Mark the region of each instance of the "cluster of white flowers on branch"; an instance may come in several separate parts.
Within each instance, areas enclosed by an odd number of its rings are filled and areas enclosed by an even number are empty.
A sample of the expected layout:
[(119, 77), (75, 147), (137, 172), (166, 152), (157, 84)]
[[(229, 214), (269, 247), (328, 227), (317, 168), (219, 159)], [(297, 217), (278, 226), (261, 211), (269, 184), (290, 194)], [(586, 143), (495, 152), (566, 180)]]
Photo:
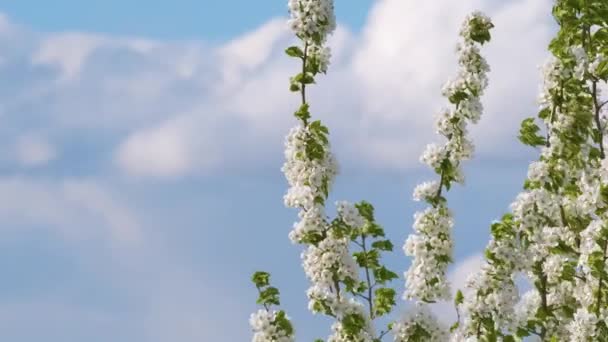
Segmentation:
[[(423, 302), (432, 302), (449, 299), (451, 295), (450, 286), (447, 279), (447, 266), (452, 260), (453, 242), (451, 236), (453, 219), (442, 190), (449, 190), (453, 182), (463, 182), (464, 178), (460, 163), (472, 157), (473, 145), (467, 136), (467, 126), (469, 122), (476, 123), (481, 116), (483, 106), (479, 100), (488, 84), (487, 74), (490, 69), (486, 61), (480, 54), (479, 46), (490, 40), (490, 31), (493, 26), (489, 18), (479, 12), (475, 12), (466, 18), (461, 31), (462, 40), (457, 47), (460, 69), (456, 78), (444, 85), (443, 94), (454, 107), (443, 111), (439, 116), (436, 124), (438, 133), (445, 137), (446, 141), (443, 145), (429, 144), (419, 160), (435, 170), (439, 177), (439, 181), (427, 182), (418, 185), (414, 191), (413, 199), (426, 201), (430, 206), (414, 216), (415, 221), (413, 226), (415, 233), (409, 236), (404, 245), (404, 254), (415, 257), (412, 264), (405, 274), (406, 285), (404, 300), (412, 299)], [(429, 341), (444, 341), (443, 334), (427, 330), (428, 326), (434, 329), (439, 325), (433, 315), (425, 312), (412, 314), (396, 324), (395, 329), (400, 333), (395, 335), (395, 341), (411, 341), (424, 337)], [(418, 304), (414, 310), (419, 310), (426, 307)]]
[(265, 272), (255, 272), (252, 277), (252, 281), (256, 287), (259, 293), (257, 303), (264, 307), (251, 315), (249, 322), (253, 332), (252, 342), (292, 342), (295, 340), (293, 327), (289, 318), (283, 310), (276, 311), (271, 309), (271, 305), (280, 305), (278, 289), (270, 285), (270, 275)]
[[(326, 212), (326, 203), (339, 168), (330, 148), (328, 128), (312, 118), (306, 92), (317, 76), (328, 71), (331, 53), (325, 42), (336, 26), (333, 0), (289, 0), (289, 25), (302, 44), (286, 48), (287, 55), (301, 61), (301, 71), (290, 79), (290, 90), (301, 95), (301, 104), (295, 113), (298, 123), (286, 137), (284, 173), (289, 185), (284, 201), (287, 207), (298, 209), (298, 220), (289, 234), (292, 242), (303, 246), (302, 265), (311, 285), (306, 293), (310, 311), (332, 317), (333, 321), (328, 342), (379, 342), (391, 332), (396, 342), (430, 341), (435, 342), (515, 342), (534, 336), (542, 341), (608, 341), (608, 161), (604, 147), (608, 130), (608, 101), (602, 98), (601, 90), (608, 80), (608, 0), (556, 0), (552, 11), (561, 29), (549, 47), (553, 56), (545, 66), (538, 117), (522, 121), (519, 140), (540, 150), (539, 159), (530, 164), (524, 188), (511, 205), (511, 211), (491, 225), (491, 238), (486, 248), (484, 265), (469, 280), (465, 291), (458, 291), (454, 299), (458, 320), (449, 330), (440, 323), (427, 304), (450, 299), (452, 292), (447, 277), (447, 268), (452, 260), (453, 242), (451, 236), (454, 221), (444, 196), (454, 183), (464, 183), (462, 163), (473, 156), (473, 145), (467, 135), (468, 125), (479, 122), (483, 109), (480, 99), (487, 87), (489, 66), (480, 53), (480, 46), (489, 41), (493, 24), (485, 15), (476, 12), (467, 17), (460, 32), (462, 39), (457, 48), (460, 69), (456, 78), (446, 84), (442, 93), (452, 105), (438, 114), (435, 130), (446, 139), (442, 144), (429, 144), (419, 160), (437, 172), (439, 179), (422, 183), (414, 189), (413, 200), (428, 202), (428, 207), (414, 215), (414, 233), (409, 236), (403, 247), (405, 254), (413, 257), (412, 265), (405, 274), (404, 300), (415, 302), (414, 307), (402, 318), (377, 331), (374, 326), (376, 319), (390, 313), (394, 309), (396, 292), (389, 283), (399, 277), (381, 263), (381, 253), (392, 251), (393, 245), (375, 219), (372, 205), (364, 201), (358, 203), (336, 202), (337, 214), (332, 220)], [(268, 273), (256, 272), (252, 279), (259, 292), (258, 304), (264, 306), (250, 318), (254, 342), (285, 342), (294, 340), (294, 329), (285, 311), (272, 309), (279, 304), (279, 290), (270, 286)], [(521, 275), (534, 286), (521, 296), (515, 279)]]
[[(608, 232), (605, 212), (608, 193), (603, 194), (602, 174), (608, 171), (604, 167), (604, 145), (605, 119), (600, 118), (601, 103), (597, 86), (599, 82), (608, 80), (608, 68), (602, 63), (608, 43), (607, 24), (598, 14), (608, 15), (608, 4), (604, 1), (590, 1), (586, 4), (568, 1), (557, 1), (553, 12), (560, 26), (560, 32), (550, 45), (553, 56), (543, 69), (544, 81), (540, 97), (539, 119), (544, 123), (546, 135), (540, 135), (541, 130), (530, 117), (522, 122), (520, 140), (527, 145), (541, 148), (540, 159), (530, 165), (523, 191), (511, 205), (512, 212), (492, 226), (492, 239), (486, 250), (486, 264), (469, 283), (470, 293), (463, 306), (465, 318), (459, 333), (468, 338), (482, 339), (491, 336), (505, 340), (513, 340), (535, 335), (543, 341), (603, 341), (608, 334), (605, 311), (606, 291), (606, 251)], [(518, 273), (523, 274), (534, 287), (519, 300), (514, 279)]]
[[(302, 64), (301, 72), (291, 79), (290, 90), (301, 94), (301, 104), (295, 115), (299, 122), (288, 134), (285, 145), (285, 163), (282, 169), (290, 186), (284, 198), (285, 205), (299, 210), (298, 219), (289, 235), (293, 243), (305, 245), (305, 249), (302, 253), (302, 265), (311, 284), (307, 292), (310, 311), (325, 314), (335, 319), (328, 341), (336, 342), (347, 341), (373, 342), (378, 338), (372, 323), (373, 319), (390, 312), (395, 304), (395, 291), (384, 286), (398, 276), (380, 263), (380, 252), (392, 250), (392, 242), (383, 239), (384, 231), (375, 221), (371, 204), (364, 202), (353, 204), (343, 201), (336, 203), (338, 216), (332, 220), (326, 214), (326, 202), (338, 168), (330, 149), (329, 130), (319, 121), (313, 121), (306, 95), (306, 86), (315, 83), (315, 77), (327, 71), (331, 54), (325, 45), (327, 37), (335, 28), (333, 0), (293, 0), (288, 2), (291, 15), (289, 23), (295, 34), (302, 41), (302, 46), (291, 46), (285, 50), (288, 56), (299, 59)], [(361, 250), (357, 252), (351, 252), (352, 246), (358, 246)], [(379, 334), (386, 334), (388, 328)], [(276, 341), (269, 337), (268, 341)]]

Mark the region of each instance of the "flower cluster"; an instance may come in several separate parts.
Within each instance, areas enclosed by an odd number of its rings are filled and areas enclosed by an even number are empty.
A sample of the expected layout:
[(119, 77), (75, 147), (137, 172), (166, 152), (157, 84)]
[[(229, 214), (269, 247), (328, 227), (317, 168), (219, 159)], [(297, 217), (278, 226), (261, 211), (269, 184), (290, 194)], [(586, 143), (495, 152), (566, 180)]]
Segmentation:
[(326, 37), (334, 31), (336, 26), (336, 21), (335, 17), (333, 0), (289, 0), (288, 7), (291, 17), (288, 23), (289, 26), (299, 38), (305, 41), (312, 41), (320, 45), (325, 41)]
[[(483, 110), (480, 99), (488, 85), (488, 65), (480, 52), (481, 45), (489, 41), (493, 25), (488, 17), (477, 12), (467, 17), (460, 31), (461, 41), (456, 49), (460, 68), (456, 77), (445, 84), (441, 91), (451, 105), (438, 114), (435, 129), (445, 140), (427, 146), (419, 159), (438, 175), (438, 180), (420, 183), (413, 191), (413, 200), (426, 202), (428, 206), (414, 215), (413, 233), (406, 240), (402, 250), (414, 259), (405, 274), (405, 300), (415, 300), (415, 305), (405, 317), (392, 323), (378, 335), (373, 325), (375, 319), (390, 313), (395, 304), (395, 291), (389, 283), (399, 277), (381, 264), (381, 252), (392, 251), (393, 246), (375, 220), (372, 205), (364, 201), (358, 203), (336, 202), (337, 214), (333, 220), (326, 214), (326, 203), (338, 168), (330, 147), (327, 128), (311, 118), (305, 88), (316, 82), (315, 77), (329, 69), (331, 53), (325, 42), (336, 26), (333, 0), (289, 0), (289, 25), (303, 44), (286, 48), (286, 54), (303, 62), (301, 72), (290, 79), (290, 91), (300, 92), (302, 103), (294, 115), (300, 122), (286, 137), (284, 173), (290, 186), (284, 198), (285, 206), (299, 209), (298, 219), (289, 235), (292, 242), (303, 245), (302, 266), (311, 283), (307, 293), (310, 311), (335, 318), (328, 342), (376, 342), (392, 331), (396, 342), (429, 341), (520, 341), (534, 335), (543, 341), (604, 341), (608, 335), (608, 161), (605, 148), (608, 132), (608, 101), (602, 98), (602, 89), (608, 81), (608, 24), (605, 19), (608, 12), (608, 2), (597, 0), (584, 1), (556, 1), (552, 12), (561, 29), (549, 47), (552, 56), (544, 67), (538, 117), (523, 120), (518, 138), (523, 143), (541, 151), (538, 160), (530, 164), (522, 192), (515, 198), (508, 213), (491, 225), (491, 238), (485, 250), (483, 266), (468, 280), (465, 292), (458, 291), (454, 300), (459, 320), (448, 331), (433, 315), (427, 304), (452, 297), (446, 269), (452, 260), (453, 242), (451, 236), (454, 220), (444, 193), (455, 183), (465, 183), (461, 164), (473, 156), (474, 146), (468, 136), (468, 126), (480, 120)], [(253, 342), (273, 342), (294, 341), (294, 330), (285, 312), (272, 310), (279, 304), (279, 290), (270, 286), (268, 273), (256, 272), (252, 278), (259, 293), (258, 303), (264, 307), (252, 315)], [(532, 286), (522, 297), (517, 286), (522, 278)]]
[(290, 234), (290, 239), (295, 243), (300, 243), (316, 239), (323, 234), (327, 226), (324, 201), (337, 173), (337, 164), (330, 150), (329, 145), (321, 130), (316, 130), (313, 125), (304, 126), (300, 125), (292, 129), (287, 136), (285, 146), (285, 153), (286, 161), (282, 169), (290, 186), (284, 198), (285, 206), (301, 209), (299, 216), (299, 221), (294, 224), (294, 228)]
[(480, 13), (475, 13), (467, 17), (461, 31), (462, 41), (458, 47), (460, 70), (457, 78), (448, 82), (443, 89), (443, 94), (455, 106), (451, 109), (442, 111), (437, 120), (437, 131), (448, 140), (442, 145), (429, 144), (419, 160), (439, 174), (441, 180), (419, 184), (414, 191), (413, 199), (427, 201), (431, 206), (424, 211), (416, 213), (414, 227), (415, 233), (409, 236), (404, 246), (404, 253), (415, 258), (410, 268), (405, 274), (406, 284), (405, 299), (415, 299), (428, 302), (450, 298), (450, 289), (446, 276), (447, 266), (452, 257), (452, 248), (451, 231), (453, 224), (452, 216), (442, 196), (443, 188), (449, 189), (452, 182), (463, 182), (461, 167), (462, 161), (472, 158), (473, 144), (467, 139), (467, 122), (478, 122), (483, 108), (479, 99), (487, 85), (487, 73), (490, 68), (480, 53), (478, 46), (489, 40), (489, 30), (493, 27), (488, 18)]
[(307, 246), (301, 255), (303, 268), (311, 284), (307, 292), (310, 311), (325, 314), (336, 319), (329, 341), (355, 341), (370, 342), (375, 338), (370, 316), (361, 304), (352, 296), (356, 290), (364, 289), (359, 280), (359, 267), (366, 261), (367, 255), (360, 255), (356, 261), (350, 250), (351, 241), (361, 234), (371, 215), (365, 216), (360, 206), (368, 208), (361, 204), (356, 205), (346, 202), (337, 202), (337, 219), (329, 220), (325, 207), (330, 189), (337, 172), (337, 164), (331, 152), (328, 136), (329, 130), (318, 121), (312, 121), (305, 90), (307, 85), (315, 83), (314, 76), (326, 72), (330, 62), (331, 52), (325, 45), (327, 36), (335, 29), (334, 7), (332, 0), (289, 0), (291, 18), (289, 24), (304, 46), (291, 46), (285, 53), (302, 61), (302, 73), (291, 78), (291, 90), (301, 92), (302, 103), (294, 115), (299, 119), (299, 125), (291, 130), (286, 139), (285, 148), (286, 161), (282, 169), (289, 184), (284, 200), (286, 206), (299, 209), (298, 219), (289, 235), (292, 242)]
[(332, 325), (332, 333), (328, 338), (327, 342), (373, 342), (375, 339), (375, 333), (370, 321), (366, 319), (360, 322), (362, 328), (354, 333), (348, 326), (346, 322), (351, 320), (356, 321), (366, 316), (365, 309), (360, 303), (352, 299), (347, 300), (342, 300), (340, 312), (338, 319), (339, 320)]
[(598, 319), (596, 315), (592, 313), (585, 309), (580, 309), (574, 314), (574, 318), (568, 326), (568, 330), (570, 334), (570, 341), (575, 342), (586, 342), (592, 340), (596, 337), (597, 331), (596, 327)]
[(415, 308), (406, 314), (408, 315), (394, 325), (392, 330), (395, 342), (425, 341), (432, 342), (444, 342), (448, 340), (448, 335), (447, 330), (434, 316), (427, 305), (423, 303), (417, 303)]
[(281, 323), (287, 318), (282, 311), (267, 311), (261, 309), (251, 315), (250, 320), (250, 325), (253, 331), (253, 335), (252, 342), (291, 342), (296, 341), (292, 333), (294, 332)]
[[(604, 128), (600, 113), (597, 84), (601, 76), (602, 55), (589, 45), (588, 20), (596, 20), (579, 13), (576, 20), (563, 22), (560, 33), (551, 46), (554, 55), (543, 68), (544, 82), (541, 90), (539, 117), (547, 128), (544, 137), (532, 118), (523, 121), (519, 139), (524, 143), (541, 149), (540, 159), (530, 165), (523, 192), (519, 194), (511, 206), (512, 215), (508, 215), (497, 225), (492, 225), (492, 240), (486, 249), (487, 265), (475, 276), (478, 280), (469, 284), (471, 294), (465, 303), (464, 323), (460, 329), (465, 337), (499, 336), (504, 337), (538, 335), (544, 340), (588, 341), (597, 339), (598, 334), (608, 334), (601, 306), (608, 301), (608, 294), (603, 288), (607, 284), (608, 229), (604, 196), (603, 158)], [(533, 287), (518, 304), (515, 296), (494, 307), (488, 304), (496, 301), (492, 297), (508, 288), (508, 292), (517, 293), (509, 286), (518, 272), (522, 272)], [(565, 2), (556, 4), (556, 16), (579, 11)]]
[(335, 281), (344, 281), (353, 280), (358, 278), (358, 268), (353, 258), (349, 252), (349, 240), (345, 238), (338, 239), (331, 236), (319, 241), (318, 245), (312, 245), (302, 253), (303, 265), (307, 277), (317, 286), (321, 286), (327, 288), (331, 288)]
[(449, 238), (453, 222), (448, 209), (442, 206), (428, 208), (423, 212), (416, 213), (414, 227), (417, 234), (410, 235), (406, 241), (404, 247), (405, 254), (416, 257), (410, 269), (405, 272), (407, 298), (416, 298), (429, 302), (438, 299), (449, 299), (450, 291), (449, 284), (444, 280), (445, 274), (440, 271), (451, 258), (452, 242)]
[(459, 333), (468, 337), (474, 336), (479, 329), (478, 323), (481, 317), (493, 317), (492, 322), (495, 329), (504, 326), (515, 326), (515, 306), (519, 299), (519, 295), (518, 290), (512, 278), (504, 273), (500, 274), (489, 264), (484, 264), (479, 272), (470, 277), (467, 283), (467, 287), (471, 290), (472, 295), (468, 296), (462, 307), (464, 310), (463, 319)]
[(597, 78), (602, 76), (597, 73), (600, 71), (600, 67), (607, 57), (599, 51), (594, 56), (592, 55), (590, 56), (586, 50), (582, 45), (578, 45), (571, 48), (571, 53), (574, 58), (576, 63), (573, 69), (573, 74), (576, 79), (580, 80), (584, 80), (587, 75), (591, 75)]

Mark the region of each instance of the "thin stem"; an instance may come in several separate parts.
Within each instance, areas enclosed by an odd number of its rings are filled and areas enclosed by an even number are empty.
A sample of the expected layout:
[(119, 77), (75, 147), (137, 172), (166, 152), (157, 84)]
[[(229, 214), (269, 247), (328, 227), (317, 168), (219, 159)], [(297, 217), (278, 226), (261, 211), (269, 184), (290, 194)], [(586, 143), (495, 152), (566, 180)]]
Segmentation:
[(563, 225), (566, 227), (569, 227), (568, 221), (567, 219), (563, 205), (560, 204), (560, 213)]
[(384, 330), (386, 331), (382, 331), (378, 338), (378, 340), (380, 340), (391, 330)]
[[(604, 283), (603, 278), (603, 273), (605, 272), (601, 272), (598, 281), (597, 303), (597, 304), (595, 312), (599, 317), (600, 309), (602, 304), (602, 300), (603, 284)], [(608, 258), (608, 240), (604, 240), (603, 253), (603, 260), (602, 265), (605, 265)]]
[[(305, 42), (304, 47), (304, 53), (302, 59), (303, 63), (302, 64), (302, 75), (306, 74), (307, 63), (308, 57), (308, 42)], [(306, 84), (303, 82), (301, 82), (301, 100), (302, 104), (306, 104)]]
[[(269, 307), (267, 303), (263, 303), (263, 306), (268, 313), (269, 311)], [(261, 296), (262, 292), (260, 287), (256, 285), (256, 287), (258, 291), (258, 292)]]
[(355, 295), (361, 298), (366, 300), (367, 302), (369, 299), (369, 297), (365, 296), (367, 295), (356, 293)]
[[(542, 269), (542, 264), (546, 261), (544, 260), (537, 264), (537, 269), (539, 273), (540, 286), (539, 290), (541, 298), (541, 308), (544, 313), (548, 313), (547, 294), (547, 278)], [(540, 335), (542, 341), (544, 341), (547, 331), (546, 325), (542, 323)]]
[(438, 199), (440, 198), (442, 194), (442, 190), (445, 176), (444, 175), (445, 172), (442, 169), (440, 176), (440, 180), (438, 189), (437, 193), (435, 197)]
[(605, 159), (605, 155), (603, 141), (603, 130), (601, 125), (600, 116), (601, 107), (606, 103), (600, 105), (597, 98), (598, 94), (597, 86), (597, 82), (595, 79), (592, 84), (592, 93), (595, 111), (594, 115), (595, 123), (597, 127), (599, 135), (599, 139), (600, 153), (601, 159)]
[[(368, 289), (368, 294), (366, 299), (368, 303), (369, 312), (370, 318), (372, 321), (374, 319), (373, 306), (373, 298), (372, 285), (370, 276), (369, 272), (369, 268), (366, 263), (365, 269), (366, 281), (367, 281)], [(361, 243), (363, 251), (367, 257), (366, 239), (365, 241), (365, 237), (366, 238), (365, 234), (362, 234), (362, 243)]]
[(336, 292), (337, 300), (340, 301), (340, 285), (338, 280), (334, 280), (334, 285)]
[(455, 305), (455, 309), (457, 316), (457, 322), (458, 326), (460, 326), (461, 320), (461, 316), (459, 308), (459, 305)]
[(476, 335), (477, 338), (479, 339), (481, 336), (481, 323), (482, 323), (480, 319), (477, 324)]

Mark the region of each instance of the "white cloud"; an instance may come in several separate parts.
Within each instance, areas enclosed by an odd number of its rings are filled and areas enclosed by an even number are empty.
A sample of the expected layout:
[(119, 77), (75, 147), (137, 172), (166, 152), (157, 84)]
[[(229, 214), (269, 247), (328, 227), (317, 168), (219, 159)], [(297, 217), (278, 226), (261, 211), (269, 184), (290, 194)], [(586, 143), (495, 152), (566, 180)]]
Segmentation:
[(48, 142), (45, 138), (33, 135), (25, 135), (18, 138), (15, 149), (16, 159), (21, 165), (28, 166), (41, 166), (55, 159), (56, 155), (57, 154), (53, 145)]
[(130, 135), (122, 144), (119, 148), (117, 156), (117, 162), (122, 169), (134, 175), (147, 176), (168, 176), (181, 173), (187, 170), (191, 167), (191, 154), (189, 150), (189, 146), (182, 131), (179, 126), (174, 123), (170, 123), (136, 132)]
[(61, 70), (63, 75), (59, 80), (71, 80), (79, 74), (87, 58), (98, 47), (105, 43), (102, 37), (79, 33), (66, 33), (54, 35), (42, 41), (39, 48), (32, 56), (32, 62), (34, 65), (45, 64), (57, 65)]
[(113, 244), (123, 244), (132, 245), (141, 241), (141, 233), (137, 218), (111, 191), (101, 184), (89, 180), (67, 179), (59, 182), (33, 179), (21, 177), (5, 177), (0, 179), (0, 191), (3, 195), (0, 205), (0, 220), (11, 223), (3, 229), (40, 227), (54, 231), (71, 240), (77, 241), (94, 237), (101, 237)]
[[(45, 130), (56, 132), (78, 131), (97, 144), (115, 143), (115, 164), (129, 175), (172, 178), (191, 173), (208, 173), (228, 166), (257, 167), (280, 158), (279, 149), (285, 133), (294, 121), (291, 114), (297, 106), (298, 97), (287, 90), (287, 78), (297, 72), (297, 63), (283, 55), (283, 50), (294, 40), (281, 19), (274, 19), (252, 32), (215, 46), (195, 41), (169, 42), (78, 33), (34, 35), (20, 30), (26, 44), (20, 43), (11, 53), (0, 51), (5, 67), (0, 67), (0, 75), (11, 71), (25, 75), (28, 85), (11, 85), (14, 96), (0, 95), (3, 114), (8, 112), (15, 128), (22, 124), (15, 113), (37, 117)], [(478, 7), (488, 12), (495, 20), (494, 40), (485, 49), (492, 67), (491, 84), (484, 101), (487, 111), (479, 126), (473, 130), (480, 155), (511, 156), (519, 153), (515, 139), (520, 118), (534, 114), (538, 75), (536, 66), (543, 61), (552, 31), (549, 0), (515, 0), (498, 4), (478, 0), (452, 1), (444, 0), (420, 3), (396, 0), (382, 0), (375, 4), (359, 35), (340, 27), (331, 41), (335, 58), (328, 76), (320, 78), (309, 94), (314, 114), (329, 123), (333, 145), (343, 163), (367, 167), (398, 169), (415, 167), (422, 147), (434, 139), (433, 116), (444, 102), (440, 96), (440, 87), (454, 72), (456, 63), (453, 50), (460, 24), (466, 13)]]

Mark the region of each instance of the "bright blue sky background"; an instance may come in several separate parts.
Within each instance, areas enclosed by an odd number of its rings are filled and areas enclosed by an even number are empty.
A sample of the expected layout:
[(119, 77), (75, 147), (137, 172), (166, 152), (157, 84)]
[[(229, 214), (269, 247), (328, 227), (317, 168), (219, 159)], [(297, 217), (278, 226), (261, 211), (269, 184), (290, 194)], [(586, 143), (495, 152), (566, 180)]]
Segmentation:
[[(307, 283), (300, 266), (300, 247), (291, 245), (287, 236), (297, 213), (282, 206), (286, 183), (281, 173), (283, 137), (291, 125), (297, 98), (288, 92), (286, 81), (297, 67), (281, 54), (292, 38), (285, 28), (286, 1), (159, 1), (58, 1), (5, 0), (0, 3), (0, 88), (0, 261), (0, 340), (20, 342), (134, 342), (247, 341), (250, 337), (247, 318), (255, 308), (256, 293), (249, 283), (250, 274), (259, 268), (270, 271), (303, 342), (329, 335), (329, 324), (307, 312), (305, 294)], [(549, 0), (464, 1), (338, 0), (336, 4), (340, 27), (331, 41), (334, 57), (330, 71), (310, 93), (314, 113), (329, 125), (334, 149), (342, 165), (331, 199), (372, 202), (397, 250), (386, 261), (400, 275), (410, 263), (400, 249), (411, 227), (413, 213), (422, 207), (411, 201), (412, 188), (433, 175), (419, 166), (418, 157), (425, 144), (434, 141), (433, 114), (444, 104), (439, 88), (456, 70), (453, 49), (461, 19), (472, 9), (483, 8), (493, 17), (497, 27), (487, 54), (492, 68), (491, 85), (484, 99), (486, 114), (472, 133), (478, 149), (476, 159), (466, 165), (466, 187), (455, 187), (448, 197), (456, 217), (456, 261), (451, 276), (458, 287), (479, 262), (479, 256), (488, 239), (489, 223), (504, 213), (519, 190), (534, 152), (515, 142), (520, 119), (535, 114), (538, 73), (552, 31)], [(394, 283), (401, 293), (402, 280)]]
[[(255, 1), (191, 0), (177, 0), (173, 1), (159, 0), (108, 1), (94, 0), (85, 1), (71, 0), (54, 0), (52, 6), (40, 6), (40, 2), (35, 0), (3, 0), (2, 9), (17, 21), (27, 24), (36, 29), (57, 31), (72, 30), (82, 30), (124, 35), (134, 35), (158, 38), (179, 39), (210, 39), (216, 41), (230, 38), (253, 29), (262, 24), (270, 17), (287, 15), (286, 1), (276, 0)], [(341, 7), (341, 20), (357, 30), (362, 26), (373, 0), (339, 0), (335, 3)]]

